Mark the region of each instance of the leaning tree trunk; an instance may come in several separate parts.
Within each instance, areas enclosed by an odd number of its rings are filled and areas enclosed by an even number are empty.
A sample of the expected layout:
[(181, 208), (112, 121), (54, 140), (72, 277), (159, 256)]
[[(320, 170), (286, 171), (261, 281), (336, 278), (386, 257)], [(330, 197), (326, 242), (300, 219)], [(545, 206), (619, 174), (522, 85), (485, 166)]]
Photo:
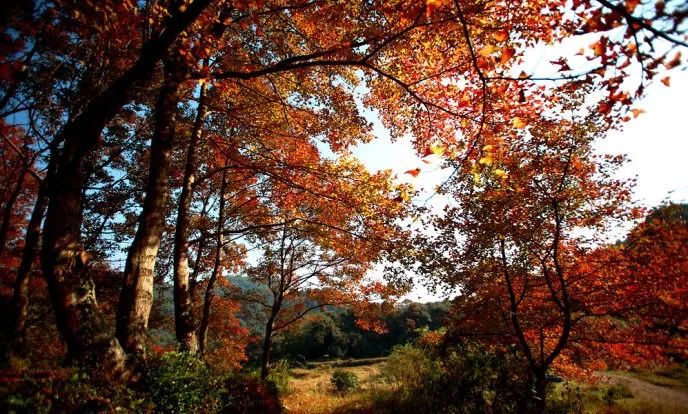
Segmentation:
[(206, 111), (205, 98), (205, 83), (202, 87), (195, 121), (187, 150), (182, 189), (179, 200), (173, 250), (174, 274), (174, 285), (175, 325), (176, 334), (181, 350), (193, 353), (198, 352), (198, 342), (196, 336), (196, 325), (193, 310), (192, 298), (190, 288), (190, 279), (188, 251), (188, 234), (190, 210), (193, 196), (194, 175), (196, 171), (196, 151), (202, 135)]
[(2, 212), (2, 222), (0, 225), (0, 257), (2, 257), (6, 246), (7, 238), (9, 232), (11, 219), (15, 203), (24, 186), (24, 179), (30, 167), (29, 165), (25, 165), (18, 176), (16, 185), (5, 205)]
[(176, 72), (176, 64), (165, 64), (165, 81), (160, 89), (155, 111), (155, 128), (151, 143), (148, 180), (146, 187), (145, 197), (136, 233), (128, 252), (123, 277), (123, 282), (117, 314), (116, 336), (126, 352), (134, 354), (136, 358), (141, 360), (145, 358), (145, 343), (149, 316), (153, 302), (154, 268), (165, 222), (166, 207), (169, 196), (169, 173), (170, 159), (173, 147), (181, 76)]
[(120, 379), (126, 372), (124, 352), (105, 322), (96, 301), (94, 282), (88, 271), (88, 255), (81, 245), (82, 199), (85, 180), (83, 164), (86, 157), (98, 148), (100, 134), (106, 125), (128, 100), (133, 87), (148, 80), (154, 68), (181, 32), (189, 26), (207, 5), (210, 0), (195, 0), (182, 13), (175, 10), (162, 33), (143, 45), (139, 59), (102, 93), (87, 104), (81, 114), (67, 124), (58, 137), (64, 144), (57, 163), (56, 173), (48, 183), (49, 202), (43, 230), (43, 241), (41, 251), (41, 263), (55, 311), (58, 328), (68, 347), (68, 359), (99, 368), (99, 372), (112, 379)]
[(41, 263), (55, 311), (58, 329), (67, 343), (69, 360), (101, 368), (102, 372), (117, 379), (126, 372), (124, 352), (109, 330), (97, 305), (94, 282), (88, 272), (88, 254), (83, 250), (80, 238), (82, 217), (81, 213), (84, 176), (82, 165), (85, 156), (96, 147), (98, 137), (106, 120), (101, 113), (100, 120), (94, 117), (80, 118), (65, 128), (63, 135), (65, 144), (58, 162), (58, 168), (54, 177), (48, 184), (50, 199), (43, 231), (43, 243), (41, 251)]
[(266, 326), (261, 359), (261, 379), (265, 380), (269, 374), (270, 358), (270, 353), (272, 344), (273, 328), (274, 323), (275, 319), (275, 312), (273, 312), (268, 320)]
[(208, 282), (206, 289), (204, 301), (203, 313), (199, 330), (199, 352), (204, 355), (207, 345), (207, 336), (208, 330), (215, 284), (222, 271), (222, 250), (224, 241), (222, 232), (224, 223), (224, 218), (225, 196), (227, 181), (227, 168), (223, 169), (221, 186), (219, 196), (218, 219), (216, 229), (216, 249), (213, 270)]
[(27, 351), (26, 336), (26, 324), (28, 316), (29, 302), (29, 287), (32, 267), (38, 252), (40, 237), (40, 229), (47, 204), (48, 189), (47, 184), (55, 170), (56, 162), (54, 155), (57, 151), (54, 145), (51, 150), (51, 161), (48, 166), (46, 176), (39, 184), (38, 191), (30, 219), (26, 230), (24, 247), (21, 260), (15, 280), (13, 290), (12, 306), (10, 320), (10, 344), (8, 352), (8, 359), (11, 360), (15, 357), (24, 357)]
[(261, 363), (261, 379), (266, 379), (269, 373), (270, 361), (270, 353), (272, 344), (274, 329), (274, 324), (281, 309), (283, 297), (283, 292), (280, 291), (275, 297), (275, 300), (272, 306), (270, 315), (266, 324), (265, 333), (263, 344)]

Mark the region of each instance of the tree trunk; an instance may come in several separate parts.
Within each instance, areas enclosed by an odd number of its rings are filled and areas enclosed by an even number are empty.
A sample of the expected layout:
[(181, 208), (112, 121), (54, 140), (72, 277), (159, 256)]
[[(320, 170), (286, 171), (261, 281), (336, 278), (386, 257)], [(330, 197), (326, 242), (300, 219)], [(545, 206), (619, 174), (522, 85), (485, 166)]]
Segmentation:
[(174, 288), (175, 322), (176, 336), (179, 342), (181, 350), (193, 353), (198, 352), (198, 344), (196, 336), (196, 325), (193, 313), (192, 298), (190, 290), (190, 285), (188, 257), (188, 237), (189, 217), (193, 193), (194, 176), (196, 169), (196, 150), (202, 134), (202, 127), (205, 117), (205, 85), (202, 84), (197, 115), (187, 150), (186, 160), (181, 193), (179, 200), (173, 250), (174, 272)]
[(103, 93), (89, 102), (80, 115), (67, 123), (57, 138), (64, 143), (57, 165), (56, 173), (48, 183), (49, 202), (43, 230), (43, 242), (41, 252), (41, 263), (55, 310), (58, 329), (68, 345), (68, 359), (99, 368), (100, 373), (111, 379), (121, 379), (127, 372), (123, 350), (108, 328), (97, 305), (94, 283), (87, 270), (88, 256), (81, 246), (82, 196), (85, 180), (83, 168), (84, 159), (98, 148), (100, 135), (103, 129), (128, 100), (133, 87), (148, 80), (155, 66), (164, 55), (180, 33), (187, 28), (207, 5), (210, 0), (196, 0), (189, 5), (184, 12), (172, 11), (172, 16), (162, 33), (143, 45), (139, 59), (107, 88)]
[(175, 70), (175, 65), (165, 64), (165, 80), (160, 90), (155, 110), (155, 128), (151, 143), (149, 169), (144, 202), (135, 236), (128, 253), (123, 276), (123, 282), (117, 314), (116, 336), (126, 352), (134, 354), (138, 359), (145, 359), (145, 345), (148, 320), (153, 302), (153, 282), (154, 268), (165, 222), (166, 207), (169, 196), (169, 169), (175, 134), (177, 108), (179, 100), (180, 76)]
[(12, 214), (16, 200), (21, 192), (24, 184), (24, 179), (28, 171), (29, 165), (25, 165), (22, 169), (20, 173), (15, 187), (7, 201), (3, 209), (2, 216), (2, 222), (0, 225), (0, 257), (2, 257), (6, 246), (7, 238), (9, 231)]
[[(59, 159), (57, 172), (49, 184), (49, 204), (43, 232), (44, 238), (41, 253), (41, 262), (55, 310), (57, 326), (68, 346), (68, 360), (77, 361), (88, 366), (99, 366), (103, 373), (118, 379), (126, 370), (125, 365), (124, 352), (110, 332), (97, 305), (94, 282), (88, 272), (88, 254), (82, 249), (80, 237), (83, 178), (82, 162), (86, 152), (94, 147), (100, 130), (85, 119), (65, 131), (65, 146)], [(82, 143), (95, 135), (96, 139), (87, 141), (92, 145), (88, 146)]]
[(544, 413), (546, 406), (547, 388), (547, 384), (544, 370), (539, 370), (535, 372), (535, 413)]
[[(32, 266), (38, 252), (40, 237), (40, 228), (47, 204), (47, 190), (46, 181), (39, 183), (39, 189), (31, 216), (26, 231), (24, 249), (22, 253), (22, 257), (14, 284), (12, 303), (12, 314), (10, 318), (11, 339), (9, 351), (9, 360), (26, 355), (27, 348), (26, 339), (26, 322), (28, 317), (29, 297), (29, 286)], [(54, 162), (48, 167), (47, 180), (55, 166)]]
[(266, 325), (265, 336), (263, 343), (262, 355), (261, 360), (261, 379), (265, 380), (269, 374), (270, 354), (272, 342), (273, 326), (276, 314), (273, 312), (268, 320)]
[(224, 240), (222, 232), (224, 221), (225, 196), (227, 180), (227, 169), (225, 168), (222, 175), (222, 181), (219, 196), (218, 218), (216, 230), (216, 248), (214, 264), (212, 273), (209, 279), (205, 294), (204, 302), (203, 313), (199, 330), (199, 349), (201, 354), (204, 354), (207, 346), (207, 335), (213, 297), (213, 291), (215, 283), (222, 271), (221, 261), (222, 249)]

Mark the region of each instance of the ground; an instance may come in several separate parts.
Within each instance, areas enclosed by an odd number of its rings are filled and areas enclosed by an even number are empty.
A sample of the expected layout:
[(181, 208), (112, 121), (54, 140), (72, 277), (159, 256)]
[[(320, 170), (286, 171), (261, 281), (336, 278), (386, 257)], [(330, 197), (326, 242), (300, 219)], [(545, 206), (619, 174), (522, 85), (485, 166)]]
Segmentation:
[[(287, 414), (381, 414), (386, 411), (377, 402), (381, 393), (393, 391), (392, 387), (379, 378), (380, 370), (385, 359), (372, 359), (355, 361), (336, 361), (325, 363), (312, 363), (305, 367), (292, 369), (288, 392), (283, 393), (282, 402)], [(596, 375), (597, 383), (583, 385), (572, 381), (559, 385), (560, 391), (574, 389), (573, 394), (582, 401), (582, 414), (688, 414), (688, 369), (683, 368), (665, 369), (666, 370), (625, 372), (619, 371), (601, 372)], [(358, 377), (360, 386), (358, 390), (347, 393), (338, 393), (329, 382), (334, 369), (341, 369), (354, 373)]]
[[(602, 381), (613, 384), (618, 384), (624, 386), (633, 394), (633, 398), (627, 399), (626, 403), (631, 409), (636, 406), (641, 407), (636, 412), (674, 413), (688, 413), (688, 370), (668, 370), (628, 372), (606, 372), (599, 375)], [(622, 405), (624, 401), (619, 401), (618, 404)]]
[[(372, 398), (376, 390), (390, 387), (378, 379), (384, 359), (371, 359), (362, 361), (360, 366), (358, 362), (337, 361), (329, 363), (311, 364), (307, 367), (292, 369), (288, 392), (283, 399), (283, 405), (287, 414), (312, 414), (369, 412), (372, 402)], [(344, 393), (337, 392), (329, 382), (334, 369), (341, 369), (355, 374), (359, 381), (359, 389), (354, 392)], [(340, 366), (353, 364), (357, 366)]]

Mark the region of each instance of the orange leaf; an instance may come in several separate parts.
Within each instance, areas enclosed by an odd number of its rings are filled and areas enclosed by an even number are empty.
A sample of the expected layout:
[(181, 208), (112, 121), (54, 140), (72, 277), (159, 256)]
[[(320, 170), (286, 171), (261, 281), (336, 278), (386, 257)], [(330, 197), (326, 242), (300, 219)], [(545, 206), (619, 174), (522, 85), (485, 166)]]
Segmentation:
[(600, 38), (600, 40), (594, 43), (590, 46), (596, 56), (601, 56), (606, 52), (607, 48), (607, 40), (604, 36)]
[(506, 64), (515, 54), (515, 49), (514, 49), (510, 47), (505, 47), (503, 48), (502, 48), (500, 60), (502, 64)]
[(417, 177), (421, 171), (420, 168), (418, 168), (414, 169), (405, 171), (405, 174), (408, 174), (414, 177)]
[(499, 30), (493, 33), (493, 37), (497, 42), (501, 42), (506, 41), (509, 37), (509, 35), (507, 31), (505, 30)]
[(634, 118), (636, 118), (641, 114), (646, 112), (646, 111), (642, 109), (638, 109), (634, 108), (635, 109), (631, 109), (631, 111), (633, 115)]
[(681, 53), (682, 52), (678, 51), (672, 60), (666, 63), (665, 66), (667, 69), (671, 69), (677, 66), (681, 63)]
[(661, 78), (661, 82), (666, 86), (669, 87), (670, 85), (670, 78), (671, 77), (667, 76), (662, 79)]

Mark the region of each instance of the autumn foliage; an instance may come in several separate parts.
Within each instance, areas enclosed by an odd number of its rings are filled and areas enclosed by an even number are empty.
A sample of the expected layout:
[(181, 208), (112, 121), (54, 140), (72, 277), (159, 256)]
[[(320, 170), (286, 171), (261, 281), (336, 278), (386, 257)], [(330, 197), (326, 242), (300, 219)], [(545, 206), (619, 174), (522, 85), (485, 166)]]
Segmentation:
[[(378, 2), (253, 0), (75, 1), (9, 1), (0, 16), (0, 288), (6, 321), (2, 336), (3, 358), (9, 365), (40, 353), (35, 338), (52, 337), (50, 349), (83, 366), (114, 383), (137, 382), (151, 350), (178, 348), (229, 369), (241, 366), (251, 336), (235, 315), (251, 302), (265, 310), (264, 369), (269, 365), (270, 336), (333, 304), (350, 306), (360, 325), (382, 332), (379, 313), (410, 286), (372, 277), (380, 261), (404, 265), (457, 290), (455, 328), (460, 334), (479, 333), (494, 343), (518, 345), (539, 386), (550, 366), (571, 372), (601, 365), (602, 356), (589, 350), (593, 341), (618, 358), (636, 363), (654, 358), (685, 355), (685, 226), (664, 225), (675, 216), (652, 216), (617, 246), (605, 239), (613, 223), (639, 219), (639, 211), (631, 205), (631, 183), (614, 178), (624, 157), (595, 155), (592, 143), (644, 111), (635, 105), (651, 81), (670, 86), (672, 73), (685, 67), (686, 8), (682, 1), (598, 0), (551, 1), (399, 0)], [(458, 203), (439, 216), (420, 220), (435, 231), (411, 241), (407, 224), (415, 190), (390, 171), (370, 171), (352, 155), (358, 146), (376, 139), (372, 113), (396, 139), (409, 137), (420, 158), (434, 155), (455, 173), (436, 189)], [(553, 60), (526, 73), (529, 53), (548, 47), (562, 52)], [(242, 277), (261, 288), (247, 293), (229, 284), (230, 277)], [(620, 338), (639, 338), (649, 332), (648, 342), (630, 352)], [(407, 177), (419, 177), (423, 168), (408, 168)], [(174, 332), (167, 344), (154, 335)], [(570, 41), (581, 47), (576, 53), (563, 46)]]

